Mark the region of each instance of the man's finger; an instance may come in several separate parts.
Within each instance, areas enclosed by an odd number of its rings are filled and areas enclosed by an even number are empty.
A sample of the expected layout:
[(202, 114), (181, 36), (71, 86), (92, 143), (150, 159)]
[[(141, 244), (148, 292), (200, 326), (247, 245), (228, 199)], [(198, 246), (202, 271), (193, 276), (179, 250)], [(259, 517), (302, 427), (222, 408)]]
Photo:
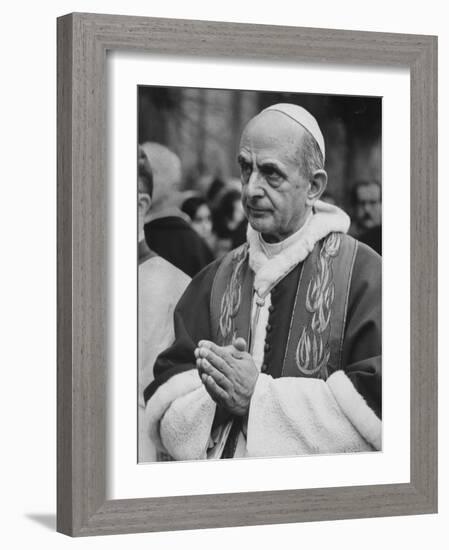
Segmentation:
[(211, 341), (205, 340), (201, 340), (198, 345), (200, 349), (201, 354), (201, 350), (205, 348), (214, 352), (218, 356), (225, 360), (230, 359), (230, 346), (219, 346)]
[(213, 378), (216, 383), (222, 388), (227, 391), (228, 391), (232, 388), (232, 384), (226, 376), (224, 375), (217, 369), (206, 359), (201, 359), (201, 364), (200, 371), (205, 373)]
[(205, 374), (203, 380), (204, 386), (205, 384), (206, 389), (213, 399), (221, 404), (226, 405), (229, 396), (226, 391), (221, 388), (214, 380), (210, 375)]
[(227, 360), (216, 354), (212, 349), (204, 347), (200, 347), (200, 357), (208, 360), (211, 365), (217, 369), (222, 373), (229, 378), (232, 372), (232, 368), (229, 364), (228, 361), (233, 359), (229, 354)]
[(247, 350), (247, 344), (244, 338), (240, 337), (238, 337), (233, 340), (233, 346), (240, 352), (246, 352)]

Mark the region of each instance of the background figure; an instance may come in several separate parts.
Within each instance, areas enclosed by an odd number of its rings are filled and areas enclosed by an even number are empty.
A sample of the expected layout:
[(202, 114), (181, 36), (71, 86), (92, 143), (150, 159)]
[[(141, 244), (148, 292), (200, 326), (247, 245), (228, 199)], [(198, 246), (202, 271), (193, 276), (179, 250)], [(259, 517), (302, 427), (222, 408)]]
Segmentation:
[(138, 284), (138, 362), (139, 366), (138, 377), (138, 425), (139, 433), (138, 452), (139, 462), (156, 461), (156, 451), (153, 444), (144, 429), (143, 419), (145, 406), (143, 396), (143, 390), (153, 379), (153, 365), (158, 354), (174, 340), (173, 311), (177, 302), (184, 291), (190, 280), (184, 273), (149, 249), (144, 237), (144, 224), (149, 215), (153, 190), (153, 178), (150, 165), (143, 151), (139, 148), (138, 165)]
[(241, 199), (241, 192), (235, 189), (231, 189), (224, 192), (219, 200), (216, 208), (213, 213), (214, 230), (219, 241), (218, 252), (217, 256), (221, 257), (223, 254), (245, 242), (246, 238), (246, 231), (247, 223), (242, 206)]
[(193, 228), (198, 234), (207, 244), (212, 251), (216, 242), (212, 230), (212, 218), (211, 211), (206, 200), (203, 197), (193, 196), (186, 199), (182, 204), (181, 210), (189, 216)]
[(382, 218), (381, 185), (377, 180), (360, 180), (355, 183), (352, 191), (353, 209), (353, 216), (351, 228), (351, 234), (361, 241), (366, 243), (377, 252), (381, 255), (381, 239), (382, 235), (381, 224)]
[(214, 178), (211, 182), (206, 192), (206, 198), (208, 202), (212, 209), (214, 209), (218, 203), (220, 198), (224, 191), (226, 187), (226, 183), (219, 178)]
[(188, 222), (188, 217), (179, 209), (181, 178), (181, 164), (179, 158), (166, 147), (157, 143), (148, 142), (142, 145), (142, 149), (150, 163), (153, 170), (154, 196), (152, 208), (144, 228), (146, 241), (151, 249), (188, 275), (192, 277), (214, 259), (207, 246), (192, 228)]

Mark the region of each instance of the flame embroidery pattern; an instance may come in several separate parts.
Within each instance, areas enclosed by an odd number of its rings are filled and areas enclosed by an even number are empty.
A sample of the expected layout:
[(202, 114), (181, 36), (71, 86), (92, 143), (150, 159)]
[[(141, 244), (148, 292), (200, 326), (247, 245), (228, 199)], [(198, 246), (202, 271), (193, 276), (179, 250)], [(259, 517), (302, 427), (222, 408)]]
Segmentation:
[(248, 248), (246, 244), (241, 250), (237, 249), (234, 253), (232, 260), (232, 271), (230, 279), (222, 298), (220, 308), (219, 326), (221, 335), (224, 341), (230, 341), (234, 332), (234, 319), (240, 306), (242, 289), (242, 269), (247, 256)]
[(328, 375), (328, 363), (330, 355), (328, 330), (335, 293), (335, 286), (333, 281), (332, 264), (333, 260), (338, 254), (341, 242), (341, 236), (336, 233), (331, 233), (324, 242), (318, 257), (316, 275), (310, 280), (307, 290), (305, 307), (308, 312), (312, 314), (310, 321), (302, 330), (296, 351), (296, 364), (301, 373), (309, 376), (319, 374), (320, 378), (326, 379)]

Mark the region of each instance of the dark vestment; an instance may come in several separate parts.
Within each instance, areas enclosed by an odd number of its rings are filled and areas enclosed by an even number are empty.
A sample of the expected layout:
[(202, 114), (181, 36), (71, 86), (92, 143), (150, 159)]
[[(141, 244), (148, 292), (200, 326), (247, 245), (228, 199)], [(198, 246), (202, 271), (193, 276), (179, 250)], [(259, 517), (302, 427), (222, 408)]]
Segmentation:
[(166, 216), (168, 217), (158, 218), (146, 224), (144, 228), (146, 241), (150, 248), (162, 257), (191, 277), (193, 277), (214, 259), (212, 253), (206, 244), (187, 222), (181, 218), (176, 216)]
[(246, 242), (246, 235), (248, 223), (246, 219), (244, 219), (237, 227), (233, 232), (232, 235), (232, 248), (236, 248)]
[[(252, 397), (248, 418), (221, 419), (220, 413), (214, 417), (214, 403), (202, 385), (195, 366), (194, 350), (201, 338), (220, 342), (216, 329), (224, 327), (226, 333), (248, 336), (244, 331), (249, 319), (252, 277), (244, 247), (235, 250), (227, 258), (231, 260), (223, 278), (218, 275), (226, 258), (214, 262), (195, 277), (180, 300), (175, 311), (175, 343), (158, 357), (154, 370), (155, 379), (144, 392), (151, 434), (159, 446), (177, 460), (203, 458), (207, 458), (242, 456), (284, 456), (295, 454), (366, 451), (381, 448), (381, 263), (378, 255), (362, 243), (356, 244), (351, 263), (351, 281), (339, 276), (347, 261), (338, 262), (338, 249), (350, 250), (347, 246), (334, 245), (340, 241), (357, 242), (349, 237), (329, 237), (316, 245), (313, 252), (280, 280), (271, 291), (271, 304), (266, 328), (263, 363)], [(331, 336), (341, 314), (334, 315), (344, 303), (342, 336), (339, 343)], [(351, 283), (342, 296), (339, 280)], [(248, 436), (242, 451), (242, 429)], [(228, 436), (225, 431), (232, 426)]]
[[(348, 299), (345, 333), (342, 348), (342, 363), (341, 367), (370, 407), (380, 418), (382, 414), (381, 395), (381, 316), (380, 265), (379, 256), (363, 245), (359, 245), (353, 267), (353, 274)], [(194, 350), (201, 339), (215, 340), (211, 330), (210, 319), (211, 291), (216, 273), (222, 260), (217, 260), (201, 272), (191, 283), (179, 302), (175, 312), (175, 329), (176, 339), (172, 346), (159, 356), (154, 368), (155, 380), (145, 391), (145, 402), (149, 399), (160, 386), (173, 376), (195, 367)], [(272, 305), (268, 322), (270, 328), (267, 332), (263, 372), (275, 379), (286, 375), (282, 371), (295, 295), (301, 277), (303, 261), (278, 283), (272, 292)], [(302, 376), (298, 370), (297, 376)]]
[(382, 253), (382, 226), (380, 225), (372, 228), (368, 230), (360, 236), (359, 235), (359, 240), (367, 245), (377, 252), (380, 256)]

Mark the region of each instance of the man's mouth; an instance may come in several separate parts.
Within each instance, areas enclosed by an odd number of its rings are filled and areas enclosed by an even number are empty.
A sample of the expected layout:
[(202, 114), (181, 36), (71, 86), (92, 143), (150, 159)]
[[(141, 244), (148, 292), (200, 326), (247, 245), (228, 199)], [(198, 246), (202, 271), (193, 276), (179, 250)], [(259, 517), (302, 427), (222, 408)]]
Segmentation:
[(258, 214), (267, 213), (268, 211), (268, 209), (257, 207), (252, 207), (254, 206), (247, 205), (247, 209), (252, 213)]

